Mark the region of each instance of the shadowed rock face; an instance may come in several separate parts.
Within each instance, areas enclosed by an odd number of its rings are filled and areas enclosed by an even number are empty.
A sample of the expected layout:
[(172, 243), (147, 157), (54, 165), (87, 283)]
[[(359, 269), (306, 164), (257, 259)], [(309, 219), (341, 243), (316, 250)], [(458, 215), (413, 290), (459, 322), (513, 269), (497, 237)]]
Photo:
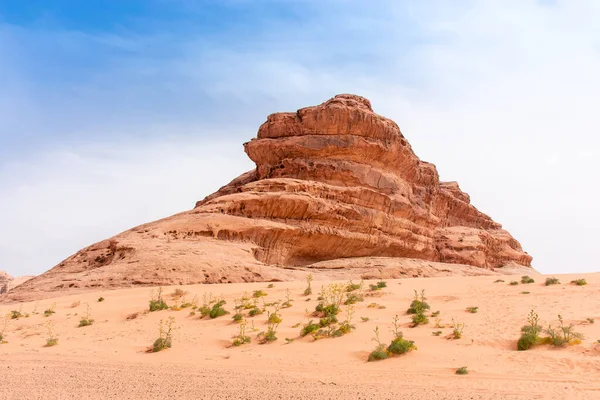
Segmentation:
[(9, 284), (13, 279), (13, 277), (9, 275), (5, 272), (4, 271), (0, 271), (0, 294), (4, 294), (4, 293), (8, 292), (8, 288)]
[(243, 174), (215, 193), (198, 202), (193, 210), (137, 227), (82, 250), (46, 273), (14, 289), (11, 293), (58, 290), (73, 288), (119, 287), (140, 284), (177, 284), (258, 281), (299, 279), (310, 269), (336, 271), (335, 278), (352, 277), (350, 269), (368, 275), (376, 257), (377, 273), (391, 277), (403, 277), (410, 265), (411, 276), (418, 275), (418, 270), (442, 270), (432, 264), (425, 266), (421, 262), (462, 264), (488, 270), (505, 266), (529, 267), (532, 259), (514, 238), (497, 223), (471, 205), (469, 196), (461, 190), (456, 182), (440, 182), (435, 165), (419, 160), (394, 122), (374, 113), (368, 100), (354, 95), (339, 95), (318, 106), (304, 108), (294, 113), (278, 113), (270, 115), (260, 128), (256, 139), (244, 144), (245, 151), (256, 164), (256, 169)]
[[(461, 190), (456, 182), (440, 182), (435, 165), (419, 160), (395, 123), (374, 113), (368, 100), (355, 95), (339, 95), (318, 106), (305, 108), (293, 113), (278, 113), (270, 115), (259, 130), (257, 138), (245, 144), (246, 153), (257, 165), (256, 170), (243, 175), (216, 193), (197, 203), (196, 212), (224, 214), (256, 220), (248, 230), (237, 228), (232, 231), (219, 229), (216, 235), (228, 239), (245, 239), (258, 244), (255, 255), (261, 262), (288, 265), (303, 265), (329, 259), (370, 256), (403, 257), (492, 268), (511, 262), (526, 266), (530, 265), (531, 257), (524, 253), (519, 243), (497, 223), (470, 204), (469, 196)], [(261, 227), (263, 221), (277, 221), (280, 225), (276, 227)]]

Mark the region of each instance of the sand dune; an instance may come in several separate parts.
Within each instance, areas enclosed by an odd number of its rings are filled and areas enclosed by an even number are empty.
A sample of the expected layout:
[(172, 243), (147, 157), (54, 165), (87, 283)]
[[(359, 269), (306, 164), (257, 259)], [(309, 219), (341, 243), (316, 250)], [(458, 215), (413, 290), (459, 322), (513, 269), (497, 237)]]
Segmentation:
[[(545, 276), (536, 275), (534, 284), (510, 286), (509, 281), (519, 277), (451, 277), (387, 280), (387, 287), (355, 305), (354, 331), (341, 337), (315, 340), (309, 336), (299, 338), (300, 328), (294, 325), (307, 322), (306, 310), (314, 310), (321, 285), (329, 282), (313, 282), (313, 295), (301, 296), (306, 284), (302, 282), (277, 282), (272, 289), (265, 283), (194, 285), (178, 287), (189, 292), (186, 300), (209, 293), (227, 300), (226, 310), (233, 311), (235, 297), (260, 289), (268, 293), (265, 302), (284, 300), (289, 289), (294, 306), (281, 310), (282, 318), (275, 343), (259, 345), (254, 332), (250, 332), (252, 343), (238, 347), (231, 347), (232, 338), (239, 330), (229, 314), (212, 320), (189, 315), (189, 308), (178, 311), (167, 310), (147, 313), (150, 288), (110, 290), (72, 295), (33, 302), (0, 305), (0, 316), (15, 310), (30, 316), (8, 320), (0, 350), (0, 399), (26, 398), (31, 399), (151, 399), (158, 398), (231, 399), (522, 399), (600, 399), (600, 274), (558, 275), (561, 285), (544, 286)], [(536, 310), (544, 326), (556, 322), (558, 313), (585, 336), (580, 345), (557, 348), (546, 345), (522, 352), (516, 351), (516, 342), (531, 308)], [(428, 324), (411, 329), (407, 310), (415, 290), (424, 289), (433, 312), (439, 310), (442, 325), (454, 320), (465, 324), (463, 337), (458, 340), (447, 340), (452, 328), (434, 329), (435, 317)], [(419, 350), (378, 362), (367, 362), (368, 355), (375, 348), (373, 329), (379, 326), (382, 342), (390, 343), (392, 320), (397, 313), (400, 319), (405, 338), (416, 342)], [(158, 353), (146, 353), (147, 349), (158, 336), (158, 323), (171, 316), (176, 319), (172, 348)], [(53, 326), (59, 345), (45, 348), (48, 322)], [(266, 314), (247, 319), (259, 332), (266, 329)], [(78, 324), (89, 303), (94, 325), (79, 328)], [(164, 287), (164, 297), (171, 306), (175, 302), (170, 295), (177, 287)], [(580, 287), (568, 283), (574, 278), (585, 278), (589, 284)], [(466, 365), (470, 373), (464, 376), (455, 375), (455, 369)], [(56, 312), (47, 318), (42, 313), (53, 307)], [(478, 307), (478, 313), (465, 312), (466, 307)], [(387, 308), (368, 308), (369, 303), (377, 303)], [(139, 313), (136, 319), (127, 320), (127, 315)], [(439, 329), (443, 332), (439, 337), (431, 334)], [(507, 282), (493, 283), (500, 278)], [(285, 338), (294, 338), (287, 345)]]

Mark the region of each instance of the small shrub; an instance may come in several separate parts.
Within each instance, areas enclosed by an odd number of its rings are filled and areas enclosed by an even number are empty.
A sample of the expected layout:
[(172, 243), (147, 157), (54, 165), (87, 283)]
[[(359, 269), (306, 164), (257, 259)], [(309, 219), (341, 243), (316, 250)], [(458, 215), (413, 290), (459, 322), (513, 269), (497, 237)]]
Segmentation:
[(292, 300), (291, 297), (291, 293), (289, 288), (286, 288), (285, 292), (286, 294), (286, 301), (282, 303), (282, 308), (288, 308), (292, 307), (293, 298)]
[(106, 300), (102, 297), (99, 297), (97, 300), (97, 302), (102, 302)]
[(213, 305), (212, 309), (209, 311), (208, 316), (212, 319), (214, 319), (227, 314), (229, 313), (222, 306), (226, 304), (226, 301), (222, 299), (214, 304)]
[(404, 354), (413, 350), (416, 350), (416, 347), (413, 341), (404, 340), (401, 334), (400, 336), (393, 339), (387, 350), (390, 353), (399, 355)]
[(529, 324), (524, 326), (521, 330), (522, 334), (517, 343), (517, 349), (520, 351), (524, 351), (529, 349), (538, 344), (539, 344), (540, 340), (539, 333), (541, 332), (541, 328), (539, 325), (539, 318), (537, 313), (533, 310), (531, 310), (527, 320)]
[(555, 285), (560, 283), (559, 279), (555, 277), (547, 278), (546, 277), (545, 286)]
[(477, 313), (478, 311), (478, 307), (467, 307), (466, 310), (467, 312), (472, 313)]
[(274, 284), (272, 283), (271, 283), (266, 287), (269, 288), (274, 288)]
[(506, 282), (502, 279), (499, 279), (493, 282), (494, 283), (501, 283)]
[(165, 310), (169, 308), (169, 307), (164, 300), (162, 296), (162, 287), (159, 287), (157, 292), (155, 293), (153, 288), (150, 294), (151, 298), (149, 301), (149, 311), (152, 312), (156, 311)]
[(459, 323), (452, 319), (452, 326), (453, 330), (452, 334), (452, 338), (456, 340), (462, 338), (462, 336), (464, 328), (464, 323)]
[(551, 344), (556, 347), (560, 347), (568, 345), (573, 345), (581, 343), (581, 339), (583, 338), (583, 335), (574, 331), (572, 324), (568, 325), (569, 326), (565, 325), (562, 316), (558, 314), (559, 324), (558, 328), (551, 327), (550, 325), (546, 331), (548, 337), (545, 341)]
[(165, 323), (161, 318), (159, 325), (159, 337), (155, 341), (151, 349), (152, 352), (158, 352), (172, 347), (172, 336), (173, 326), (175, 321), (174, 317), (170, 316)]
[(236, 312), (232, 317), (232, 320), (237, 323), (242, 321), (244, 317), (240, 312)]
[(52, 347), (57, 345), (58, 343), (58, 339), (55, 334), (54, 330), (54, 326), (51, 320), (46, 324), (47, 336), (46, 343), (45, 347)]
[(253, 297), (256, 298), (264, 297), (268, 295), (267, 293), (261, 290), (257, 290), (253, 292)]
[(75, 308), (79, 306), (81, 302), (79, 301), (75, 301), (77, 302), (73, 302), (70, 307), (73, 308)]
[(344, 305), (349, 305), (364, 301), (364, 297), (361, 294), (349, 293), (348, 292), (346, 300), (344, 303)]
[(587, 285), (587, 281), (584, 279), (578, 279), (571, 281), (571, 285), (572, 284), (579, 286)]
[(250, 309), (249, 313), (248, 313), (251, 317), (263, 314), (264, 311), (261, 309), (257, 307), (253, 307), (255, 308)]
[(510, 285), (514, 286), (519, 284), (519, 282), (517, 281), (512, 281), (511, 280)]
[(465, 375), (469, 373), (467, 367), (465, 366), (458, 368), (455, 373), (459, 375)]
[(433, 334), (431, 335), (436, 336), (440, 336), (442, 333), (442, 331), (435, 331), (431, 333)]
[(386, 359), (390, 356), (387, 350), (385, 345), (381, 343), (379, 335), (379, 329), (377, 326), (374, 330), (375, 336), (372, 340), (377, 343), (376, 349), (372, 351), (369, 355), (368, 360), (369, 362), (381, 360)]
[(21, 311), (23, 309), (18, 309), (20, 310), (13, 310), (10, 312), (11, 318), (12, 319), (18, 319), (22, 317), (23, 317), (23, 315)]
[(536, 281), (532, 278), (526, 275), (524, 276), (522, 276), (521, 283), (524, 284), (530, 284), (535, 282)]
[(369, 320), (369, 318), (367, 317), (361, 317), (361, 320), (364, 322), (368, 322)]
[(301, 336), (303, 337), (309, 334), (311, 334), (315, 332), (320, 328), (320, 324), (315, 324), (311, 319), (307, 324), (302, 327), (300, 335)]
[(412, 314), (423, 313), (430, 308), (429, 304), (425, 301), (426, 299), (424, 290), (422, 290), (420, 296), (415, 289), (414, 292), (414, 298), (409, 307), (406, 314)]
[(44, 311), (44, 316), (47, 317), (48, 317), (55, 313), (56, 303), (52, 303), (52, 304), (49, 308)]
[(362, 287), (363, 281), (362, 283), (362, 280), (360, 284), (356, 284), (351, 281), (353, 280), (350, 280), (346, 287), (346, 292), (350, 293), (356, 290), (360, 290)]
[(592, 318), (586, 318), (586, 322), (590, 324), (592, 324), (596, 321)]
[(313, 275), (311, 274), (309, 274), (306, 279), (307, 283), (307, 287), (304, 292), (303, 294), (306, 296), (310, 295), (312, 294), (312, 290), (311, 283), (313, 279)]
[(295, 339), (291, 338), (287, 338), (287, 336), (284, 340), (286, 341), (286, 344), (290, 344), (290, 343), (294, 342)]
[(79, 323), (79, 327), (83, 327), (92, 325), (94, 322), (90, 315), (90, 308), (89, 304), (86, 304), (86, 311), (85, 316), (81, 319)]
[(381, 305), (377, 303), (371, 303), (366, 307), (368, 308), (372, 308), (383, 309), (387, 308), (383, 305)]
[(250, 343), (251, 342), (251, 338), (246, 334), (247, 325), (247, 321), (245, 319), (240, 322), (239, 327), (239, 332), (237, 336), (235, 336), (232, 344), (236, 347), (246, 344)]
[(436, 311), (432, 313), (431, 316), (432, 317), (438, 317), (440, 315), (440, 311)]
[(417, 313), (412, 316), (412, 326), (410, 327), (416, 327), (420, 325), (424, 325), (429, 323), (429, 319), (428, 318), (425, 314), (421, 313)]
[(171, 296), (174, 298), (181, 298), (190, 293), (180, 288), (177, 288), (172, 294)]
[(529, 294), (531, 293), (527, 291), (523, 291), (523, 292), (520, 293), (522, 294)]
[(136, 319), (139, 315), (140, 314), (136, 312), (136, 313), (129, 314), (126, 318), (126, 320), (131, 320)]

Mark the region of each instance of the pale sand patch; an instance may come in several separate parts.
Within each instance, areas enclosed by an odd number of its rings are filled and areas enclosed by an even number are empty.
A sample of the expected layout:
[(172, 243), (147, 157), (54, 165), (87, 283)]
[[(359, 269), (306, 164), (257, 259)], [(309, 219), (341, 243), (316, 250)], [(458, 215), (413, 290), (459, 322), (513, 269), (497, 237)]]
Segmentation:
[[(357, 304), (353, 323), (357, 329), (345, 337), (315, 341), (308, 337), (299, 338), (300, 328), (291, 328), (299, 322), (306, 323), (305, 309), (314, 310), (322, 281), (314, 281), (309, 303), (302, 295), (304, 282), (277, 282), (271, 290), (263, 283), (184, 286), (189, 301), (196, 294), (201, 304), (204, 292), (226, 297), (228, 311), (233, 310), (233, 299), (259, 288), (269, 293), (265, 301), (285, 300), (285, 288), (290, 288), (294, 302), (293, 307), (281, 310), (283, 318), (274, 343), (260, 346), (252, 333), (252, 344), (236, 348), (228, 347), (237, 330), (229, 315), (211, 321), (189, 316), (189, 309), (142, 314), (148, 305), (150, 288), (111, 290), (73, 295), (19, 304), (0, 304), (0, 316), (19, 308), (30, 317), (10, 320), (5, 333), (6, 344), (0, 345), (0, 399), (24, 398), (29, 399), (152, 399), (157, 398), (234, 399), (600, 399), (600, 283), (600, 274), (557, 275), (562, 285), (544, 286), (545, 277), (532, 273), (535, 284), (510, 286), (509, 282), (521, 278), (508, 276), (450, 277), (389, 280), (381, 295)], [(560, 349), (544, 346), (525, 352), (516, 352), (516, 342), (531, 307), (536, 309), (544, 326), (555, 322), (559, 313), (586, 337), (581, 345)], [(410, 316), (405, 313), (413, 296), (413, 289), (425, 289), (432, 311), (439, 310), (442, 323), (450, 323), (452, 319), (465, 323), (463, 339), (454, 341), (443, 338), (452, 330), (444, 327), (442, 336), (433, 337), (435, 318), (427, 325), (409, 329)], [(392, 337), (390, 330), (394, 314), (399, 314), (405, 338), (416, 341), (418, 350), (403, 356), (367, 364), (366, 358), (375, 345), (371, 339), (376, 325), (380, 328), (382, 341), (389, 342)], [(144, 351), (158, 336), (158, 321), (174, 315), (176, 322), (172, 349), (150, 355)], [(45, 349), (45, 324), (52, 320), (60, 344)], [(95, 325), (77, 328), (87, 302)], [(265, 329), (266, 314), (250, 319), (260, 331)], [(584, 277), (589, 285), (579, 287), (568, 284), (572, 279)], [(165, 287), (164, 292), (168, 304), (174, 302), (169, 295), (177, 287)], [(42, 313), (54, 303), (56, 313), (46, 319)], [(459, 376), (454, 373), (460, 366), (468, 366), (469, 375)], [(385, 309), (366, 308), (371, 301), (386, 305)], [(479, 306), (478, 313), (467, 313), (465, 308)], [(140, 311), (138, 318), (127, 320), (126, 316)], [(293, 343), (285, 344), (285, 337), (296, 339)], [(595, 324), (585, 322), (587, 318), (597, 319)], [(360, 316), (369, 317), (369, 322), (362, 322)], [(492, 283), (501, 277), (506, 283)], [(70, 308), (78, 300), (81, 305)], [(105, 302), (96, 302), (101, 295)], [(40, 314), (31, 314), (35, 307)]]

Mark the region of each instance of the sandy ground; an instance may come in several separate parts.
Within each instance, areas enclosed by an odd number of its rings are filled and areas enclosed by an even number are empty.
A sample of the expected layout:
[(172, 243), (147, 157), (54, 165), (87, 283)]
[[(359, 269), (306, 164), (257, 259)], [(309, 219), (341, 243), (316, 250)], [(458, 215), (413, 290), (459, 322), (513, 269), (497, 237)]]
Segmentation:
[[(388, 280), (386, 288), (356, 305), (353, 323), (357, 329), (344, 337), (316, 340), (299, 337), (300, 327), (293, 326), (307, 321), (306, 310), (314, 310), (322, 282), (314, 282), (309, 302), (303, 295), (305, 282), (275, 283), (272, 289), (265, 283), (184, 286), (189, 301), (197, 294), (201, 305), (203, 293), (227, 299), (226, 310), (233, 310), (233, 298), (240, 298), (243, 293), (261, 289), (268, 293), (265, 301), (285, 300), (285, 290), (290, 289), (293, 307), (281, 310), (283, 320), (277, 332), (278, 341), (261, 346), (256, 339), (257, 332), (249, 332), (253, 343), (239, 347), (229, 347), (238, 328), (229, 315), (211, 320), (189, 315), (191, 309), (169, 310), (147, 313), (150, 288), (140, 288), (96, 292), (18, 304), (0, 305), (0, 316), (17, 309), (30, 316), (8, 320), (0, 350), (0, 399), (408, 399), (600, 399), (600, 274), (559, 275), (562, 285), (544, 286), (545, 277), (533, 273), (536, 283), (511, 287), (508, 282), (518, 277), (455, 277)], [(525, 352), (516, 352), (516, 341), (532, 307), (537, 311), (544, 326), (556, 322), (559, 313), (585, 337), (580, 345), (563, 348), (540, 346)], [(406, 310), (412, 299), (414, 289), (424, 289), (433, 312), (439, 310), (442, 324), (458, 321), (465, 324), (463, 337), (458, 340), (447, 340), (452, 328), (434, 329), (435, 318), (427, 325), (411, 328)], [(416, 342), (418, 350), (401, 356), (376, 362), (366, 362), (369, 352), (375, 348), (373, 329), (379, 326), (382, 341), (390, 343), (393, 316), (400, 317), (405, 338)], [(147, 349), (158, 336), (158, 322), (170, 316), (176, 318), (172, 348), (158, 353), (146, 353)], [(48, 323), (53, 326), (59, 345), (45, 348)], [(88, 303), (94, 325), (78, 328), (79, 320), (86, 311)], [(260, 331), (266, 329), (266, 314), (247, 319)], [(574, 278), (585, 278), (589, 284), (580, 287), (568, 284)], [(165, 287), (166, 302), (173, 304), (172, 294), (176, 287)], [(455, 375), (455, 369), (466, 365), (471, 373), (463, 376)], [(42, 313), (54, 304), (56, 312), (47, 318)], [(367, 308), (370, 303), (385, 305), (385, 309)], [(465, 308), (479, 306), (478, 313), (467, 313)], [(127, 320), (127, 315), (139, 312), (137, 319)], [(431, 334), (438, 330), (444, 331), (440, 337)], [(287, 345), (285, 338), (295, 338)], [(493, 283), (500, 278), (507, 282)], [(96, 302), (101, 295), (105, 302)]]

